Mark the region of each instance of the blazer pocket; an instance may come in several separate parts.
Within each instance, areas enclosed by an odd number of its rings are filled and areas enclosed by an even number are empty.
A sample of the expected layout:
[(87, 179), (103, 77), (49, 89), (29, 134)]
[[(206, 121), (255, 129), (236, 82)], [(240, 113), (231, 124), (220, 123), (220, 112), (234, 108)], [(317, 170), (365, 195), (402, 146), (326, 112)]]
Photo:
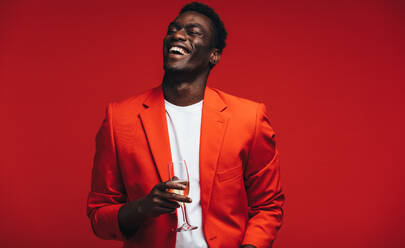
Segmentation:
[(242, 167), (239, 166), (223, 171), (217, 173), (218, 179), (219, 182), (223, 182), (235, 180), (241, 177), (242, 177)]

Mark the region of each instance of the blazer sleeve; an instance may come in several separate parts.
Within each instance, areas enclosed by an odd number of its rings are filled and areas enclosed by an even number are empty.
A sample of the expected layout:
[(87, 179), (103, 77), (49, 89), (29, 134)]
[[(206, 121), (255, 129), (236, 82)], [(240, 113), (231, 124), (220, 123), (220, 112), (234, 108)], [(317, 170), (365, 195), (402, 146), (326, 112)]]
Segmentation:
[(96, 136), (96, 151), (94, 159), (94, 163), (92, 173), (91, 186), (91, 190), (88, 196), (87, 207), (87, 214), (90, 220), (94, 233), (99, 237), (103, 239), (122, 240), (126, 240), (120, 230), (118, 220), (118, 212), (121, 206), (125, 204), (127, 200), (125, 189), (122, 180), (116, 154), (117, 154), (114, 138), (112, 115), (113, 104), (107, 106), (106, 116)]
[(284, 195), (282, 192), (280, 181), (279, 155), (276, 147), (275, 138), (275, 134), (270, 124), (264, 104), (259, 104), (256, 119), (256, 124), (254, 136), (249, 153), (248, 161), (245, 167), (244, 176), (246, 190), (248, 199), (249, 209), (248, 216), (249, 218), (242, 244), (250, 244), (260, 248), (266, 248), (271, 247), (277, 233), (281, 226), (282, 222), (283, 212), (282, 207), (284, 203)]

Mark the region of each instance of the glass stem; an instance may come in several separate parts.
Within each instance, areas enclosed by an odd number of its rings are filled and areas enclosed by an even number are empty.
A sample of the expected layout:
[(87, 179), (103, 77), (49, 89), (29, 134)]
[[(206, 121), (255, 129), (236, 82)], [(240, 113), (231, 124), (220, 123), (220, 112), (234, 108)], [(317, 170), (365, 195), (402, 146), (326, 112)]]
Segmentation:
[(188, 225), (188, 222), (186, 216), (185, 203), (181, 203), (181, 207), (183, 218), (183, 223), (187, 223)]

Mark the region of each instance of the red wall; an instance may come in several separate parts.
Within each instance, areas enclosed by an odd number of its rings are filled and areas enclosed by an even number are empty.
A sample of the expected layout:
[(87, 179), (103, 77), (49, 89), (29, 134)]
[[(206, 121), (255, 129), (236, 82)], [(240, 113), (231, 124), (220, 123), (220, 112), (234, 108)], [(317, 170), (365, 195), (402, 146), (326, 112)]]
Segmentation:
[[(229, 38), (220, 63), (214, 70), (208, 84), (234, 94), (266, 103), (278, 135), (284, 187), (287, 197), (285, 222), (275, 246), (279, 248), (342, 248), (405, 247), (404, 230), (404, 186), (399, 178), (404, 171), (403, 146), (404, 72), (404, 2), (391, 0), (371, 1), (208, 1), (221, 15), (229, 32)], [(156, 1), (57, 1), (1, 0), (0, 5), (0, 100), (1, 104), (0, 181), (0, 247), (70, 247), (121, 247), (119, 242), (98, 240), (92, 233), (85, 211), (94, 147), (94, 138), (103, 117), (106, 103), (135, 95), (160, 83), (162, 76), (162, 39), (168, 25), (184, 2)]]

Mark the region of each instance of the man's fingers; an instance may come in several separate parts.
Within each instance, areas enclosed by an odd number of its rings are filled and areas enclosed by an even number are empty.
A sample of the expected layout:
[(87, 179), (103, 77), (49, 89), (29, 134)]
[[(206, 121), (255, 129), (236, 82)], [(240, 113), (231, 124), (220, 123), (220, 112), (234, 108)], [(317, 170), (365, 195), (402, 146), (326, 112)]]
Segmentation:
[(158, 199), (158, 200), (157, 204), (161, 207), (170, 208), (173, 210), (179, 207), (180, 207), (179, 203), (178, 203), (174, 201), (167, 200), (163, 198), (164, 199)]
[(168, 181), (161, 183), (157, 185), (159, 189), (163, 191), (167, 189), (177, 189), (182, 190), (186, 189), (186, 186), (187, 182), (185, 181)]
[(167, 189), (177, 189), (182, 190), (186, 189), (187, 181), (183, 181), (177, 180), (175, 181), (167, 181), (166, 184)]
[(188, 197), (178, 194), (167, 192), (162, 192), (160, 196), (165, 199), (175, 201), (188, 203), (192, 202), (192, 199)]
[(159, 214), (170, 213), (175, 211), (175, 209), (162, 207), (156, 207), (155, 209)]

